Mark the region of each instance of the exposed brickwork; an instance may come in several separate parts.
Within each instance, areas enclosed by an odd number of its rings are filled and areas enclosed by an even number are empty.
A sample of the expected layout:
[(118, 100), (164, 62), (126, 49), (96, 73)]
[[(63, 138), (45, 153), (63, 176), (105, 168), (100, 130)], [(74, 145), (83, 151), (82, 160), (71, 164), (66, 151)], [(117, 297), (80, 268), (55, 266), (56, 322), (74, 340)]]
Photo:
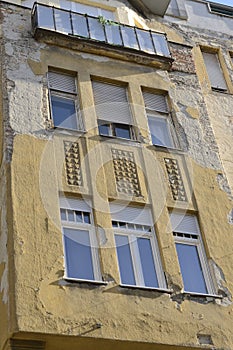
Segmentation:
[(177, 71), (188, 73), (192, 73), (195, 74), (195, 66), (191, 50), (191, 48), (186, 46), (170, 43), (170, 48), (172, 56), (174, 60), (173, 64), (172, 65), (172, 70)]

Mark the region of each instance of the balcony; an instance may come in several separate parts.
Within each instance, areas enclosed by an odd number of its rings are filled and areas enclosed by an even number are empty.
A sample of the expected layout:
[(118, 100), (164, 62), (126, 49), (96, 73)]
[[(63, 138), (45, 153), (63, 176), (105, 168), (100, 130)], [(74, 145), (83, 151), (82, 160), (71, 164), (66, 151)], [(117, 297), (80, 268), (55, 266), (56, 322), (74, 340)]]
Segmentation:
[(120, 23), (107, 20), (101, 16), (95, 17), (57, 8), (35, 3), (32, 12), (32, 25), (35, 38), (48, 43), (97, 54), (129, 61), (134, 61), (141, 64), (156, 66), (165, 69), (170, 69), (172, 61), (165, 34), (126, 25)]

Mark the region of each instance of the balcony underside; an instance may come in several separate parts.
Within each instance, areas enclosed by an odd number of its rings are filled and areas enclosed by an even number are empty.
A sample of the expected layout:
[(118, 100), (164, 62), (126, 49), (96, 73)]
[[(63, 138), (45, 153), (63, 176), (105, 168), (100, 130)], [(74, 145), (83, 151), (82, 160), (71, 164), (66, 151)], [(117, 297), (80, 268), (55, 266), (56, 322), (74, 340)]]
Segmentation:
[(78, 51), (104, 56), (111, 58), (118, 59), (124, 61), (132, 62), (165, 70), (170, 70), (173, 60), (171, 57), (166, 57), (159, 55), (153, 55), (143, 52), (139, 52), (133, 49), (127, 48), (122, 49), (121, 47), (106, 44), (102, 42), (85, 39), (70, 35), (67, 35), (45, 29), (40, 28), (36, 28), (34, 34), (35, 39), (41, 42), (73, 50)]

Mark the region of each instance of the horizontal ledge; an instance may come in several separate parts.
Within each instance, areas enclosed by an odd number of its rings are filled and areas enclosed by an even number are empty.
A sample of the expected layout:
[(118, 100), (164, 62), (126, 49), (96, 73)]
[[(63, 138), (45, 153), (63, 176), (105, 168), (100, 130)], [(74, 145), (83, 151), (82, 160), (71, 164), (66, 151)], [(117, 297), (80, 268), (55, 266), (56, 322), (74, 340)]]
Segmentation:
[(172, 294), (173, 292), (173, 290), (164, 288), (149, 287), (145, 286), (129, 285), (123, 284), (118, 285), (123, 288), (138, 289), (145, 290), (149, 290), (157, 292), (166, 293)]
[(129, 62), (133, 62), (147, 66), (150, 66), (165, 70), (170, 70), (174, 60), (170, 57), (159, 55), (153, 54), (153, 55), (142, 51), (138, 51), (134, 49), (107, 44), (100, 41), (96, 41), (89, 39), (85, 39), (78, 37), (57, 32), (52, 30), (36, 27), (34, 30), (34, 38), (39, 41), (44, 42), (48, 44), (67, 48), (73, 50), (81, 51), (87, 53), (98, 55), (120, 60)]

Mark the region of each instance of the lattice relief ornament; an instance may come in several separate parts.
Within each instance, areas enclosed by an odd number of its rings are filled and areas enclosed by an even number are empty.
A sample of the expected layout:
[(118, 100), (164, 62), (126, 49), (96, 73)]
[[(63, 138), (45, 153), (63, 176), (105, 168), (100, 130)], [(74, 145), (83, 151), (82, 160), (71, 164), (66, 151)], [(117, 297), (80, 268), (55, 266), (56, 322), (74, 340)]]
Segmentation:
[(187, 200), (187, 198), (184, 186), (183, 181), (178, 162), (176, 159), (166, 158), (164, 158), (170, 186), (172, 194), (174, 200), (185, 201)]
[(80, 165), (80, 157), (79, 146), (77, 142), (64, 141), (65, 159), (65, 163), (66, 173), (67, 183), (70, 185), (81, 186), (83, 185), (83, 181), (82, 176)]
[(115, 149), (112, 149), (112, 153), (114, 170), (117, 188), (118, 193), (124, 193), (128, 195), (140, 197), (141, 196), (141, 192), (138, 175), (133, 152)]

